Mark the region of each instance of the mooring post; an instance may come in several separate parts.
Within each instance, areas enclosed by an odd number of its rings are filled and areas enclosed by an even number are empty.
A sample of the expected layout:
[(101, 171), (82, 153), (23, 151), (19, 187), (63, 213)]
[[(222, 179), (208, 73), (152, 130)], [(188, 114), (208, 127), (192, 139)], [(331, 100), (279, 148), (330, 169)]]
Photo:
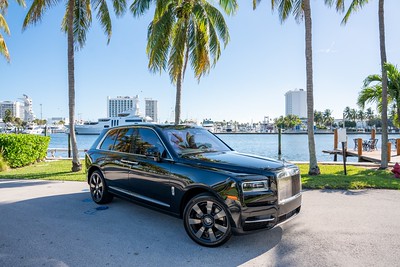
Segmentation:
[(363, 143), (362, 138), (358, 138), (357, 140), (357, 144), (358, 152), (357, 150), (358, 158), (358, 162), (359, 162), (363, 161), (361, 160), (362, 152), (363, 147), (362, 144)]
[(375, 139), (376, 135), (376, 129), (372, 129), (371, 132), (371, 139)]
[(388, 153), (387, 151), (388, 162), (390, 162), (391, 156), (391, 142), (389, 142), (387, 143), (387, 147), (388, 151), (387, 149)]
[(396, 151), (398, 156), (399, 154), (400, 156), (400, 138), (397, 138), (396, 141), (396, 150), (398, 151)]
[(280, 127), (278, 130), (278, 154), (280, 157), (281, 153), (281, 138), (282, 130)]
[[(338, 150), (338, 131), (336, 128), (334, 131), (334, 151)], [(337, 153), (334, 153), (334, 160), (336, 163), (337, 159)]]

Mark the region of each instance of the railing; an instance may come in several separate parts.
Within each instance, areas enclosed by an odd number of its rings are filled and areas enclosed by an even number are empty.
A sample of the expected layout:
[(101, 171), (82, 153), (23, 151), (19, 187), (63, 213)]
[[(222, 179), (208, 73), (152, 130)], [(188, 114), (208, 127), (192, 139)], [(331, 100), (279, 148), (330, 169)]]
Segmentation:
[[(70, 150), (67, 148), (48, 148), (47, 151), (47, 158), (70, 158), (72, 154), (72, 150)], [(84, 157), (84, 153), (88, 150), (86, 149), (78, 149), (79, 157), (79, 158), (83, 158)]]

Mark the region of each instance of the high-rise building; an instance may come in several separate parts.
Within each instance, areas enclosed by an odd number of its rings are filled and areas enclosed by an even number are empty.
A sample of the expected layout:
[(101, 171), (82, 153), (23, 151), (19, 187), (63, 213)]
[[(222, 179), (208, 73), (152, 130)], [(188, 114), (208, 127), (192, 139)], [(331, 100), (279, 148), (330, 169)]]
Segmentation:
[(148, 117), (152, 118), (153, 122), (158, 122), (158, 111), (157, 100), (154, 100), (150, 98), (146, 98), (145, 101), (145, 116)]
[(28, 96), (24, 94), (23, 96), (24, 97), (19, 99), (23, 101), (23, 105), (22, 109), (23, 111), (21, 119), (22, 119), (29, 122), (33, 121), (35, 118), (34, 111), (33, 113), (32, 99), (28, 97)]
[(294, 89), (296, 90), (291, 90), (285, 93), (285, 115), (296, 115), (300, 118), (307, 118), (307, 92), (303, 89)]
[(12, 118), (13, 117), (23, 119), (23, 107), (21, 103), (17, 101), (1, 101), (0, 104), (0, 116), (2, 119), (4, 118), (7, 111), (8, 110), (10, 110)]
[(108, 117), (115, 117), (119, 114), (128, 110), (135, 109), (137, 109), (135, 113), (139, 113), (138, 105), (139, 99), (138, 94), (134, 97), (127, 96), (121, 97), (123, 96), (118, 96), (114, 98), (107, 97), (107, 113)]

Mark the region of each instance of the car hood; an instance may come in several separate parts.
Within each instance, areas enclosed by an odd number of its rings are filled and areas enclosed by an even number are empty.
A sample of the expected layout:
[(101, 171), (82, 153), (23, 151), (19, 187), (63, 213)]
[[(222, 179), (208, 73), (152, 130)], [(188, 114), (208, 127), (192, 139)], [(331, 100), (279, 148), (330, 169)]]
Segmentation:
[(240, 153), (232, 151), (227, 152), (207, 153), (194, 154), (192, 155), (187, 155), (182, 158), (189, 164), (193, 164), (199, 166), (226, 170), (227, 171), (244, 173), (257, 174), (265, 174), (265, 172), (277, 171), (288, 166), (294, 166), (285, 162), (272, 159), (264, 157)]

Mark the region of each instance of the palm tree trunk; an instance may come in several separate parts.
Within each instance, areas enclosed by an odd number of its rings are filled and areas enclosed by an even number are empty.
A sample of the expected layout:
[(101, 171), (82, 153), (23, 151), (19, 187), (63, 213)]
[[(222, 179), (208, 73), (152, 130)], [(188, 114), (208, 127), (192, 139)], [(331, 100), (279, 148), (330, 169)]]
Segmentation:
[(176, 97), (175, 114), (175, 123), (176, 125), (180, 123), (181, 105), (181, 99), (182, 81), (182, 74), (180, 74), (177, 79), (176, 93)]
[(74, 1), (70, 0), (68, 3), (68, 14), (67, 21), (68, 29), (67, 33), (68, 45), (68, 85), (69, 107), (69, 124), (70, 136), (72, 148), (72, 171), (74, 172), (81, 171), (82, 167), (79, 161), (77, 144), (75, 132), (75, 115), (74, 117), (75, 109), (75, 92), (74, 69), (74, 50), (73, 23), (73, 19)]
[(388, 138), (388, 129), (387, 108), (387, 104), (388, 100), (387, 99), (387, 73), (384, 65), (387, 61), (386, 55), (385, 40), (384, 14), (384, 0), (379, 0), (379, 9), (378, 13), (379, 19), (379, 25), (380, 47), (381, 60), (382, 78), (382, 133), (382, 137), (381, 162), (380, 169), (386, 169), (388, 166), (388, 152), (387, 148)]
[(314, 133), (314, 111), (313, 88), (313, 78), (312, 55), (312, 26), (311, 15), (310, 0), (305, 0), (303, 3), (305, 23), (305, 42), (306, 50), (305, 48), (306, 61), (307, 91), (307, 121), (308, 135), (309, 157), (309, 175), (316, 175), (320, 174), (320, 170), (317, 163), (315, 144)]

